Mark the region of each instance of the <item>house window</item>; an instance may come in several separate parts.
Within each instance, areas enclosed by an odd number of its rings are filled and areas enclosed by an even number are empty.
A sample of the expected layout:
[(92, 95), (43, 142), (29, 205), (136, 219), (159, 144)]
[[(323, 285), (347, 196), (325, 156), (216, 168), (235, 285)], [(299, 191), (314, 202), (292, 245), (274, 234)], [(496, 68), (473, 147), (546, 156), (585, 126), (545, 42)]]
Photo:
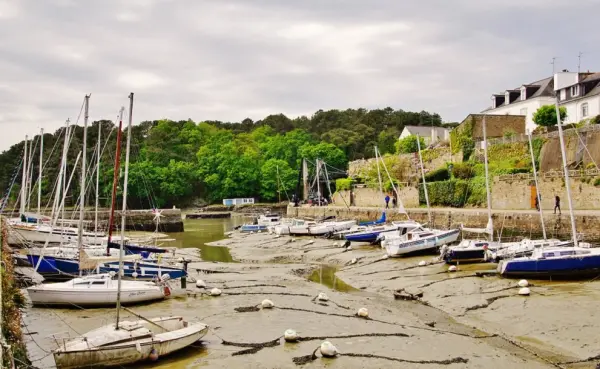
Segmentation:
[(587, 117), (589, 113), (588, 110), (588, 103), (583, 103), (581, 106), (581, 113), (582, 117)]
[(575, 97), (579, 95), (579, 85), (576, 85), (571, 87), (571, 96), (574, 97)]
[(526, 117), (527, 113), (527, 108), (521, 108), (520, 111), (520, 115), (525, 115)]
[(560, 100), (565, 100), (566, 98), (566, 89), (561, 89), (560, 92)]

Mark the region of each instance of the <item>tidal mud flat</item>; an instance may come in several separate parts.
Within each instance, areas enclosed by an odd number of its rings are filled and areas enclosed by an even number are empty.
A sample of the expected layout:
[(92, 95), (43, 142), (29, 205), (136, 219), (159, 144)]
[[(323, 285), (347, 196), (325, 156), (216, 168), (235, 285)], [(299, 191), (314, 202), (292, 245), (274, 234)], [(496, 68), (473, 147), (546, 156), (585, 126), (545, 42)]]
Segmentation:
[[(210, 324), (211, 329), (201, 343), (172, 356), (161, 358), (155, 363), (142, 363), (135, 368), (442, 368), (595, 368), (600, 350), (597, 328), (600, 324), (595, 306), (599, 293), (598, 282), (543, 283), (532, 281), (532, 295), (528, 297), (517, 296), (516, 280), (474, 277), (475, 269), (490, 269), (490, 266), (459, 266), (459, 272), (450, 274), (443, 264), (433, 262), (433, 255), (405, 259), (381, 260), (382, 250), (371, 246), (355, 247), (349, 252), (340, 247), (340, 241), (304, 238), (280, 237), (263, 233), (243, 235), (238, 234), (210, 245), (228, 247), (235, 263), (199, 261), (188, 265), (191, 277), (205, 281), (207, 288), (200, 289), (190, 280), (186, 291), (179, 289), (176, 297), (162, 302), (131, 308), (137, 313), (147, 317), (178, 315)], [(33, 365), (39, 368), (53, 368), (51, 351), (57, 345), (50, 335), (68, 331), (72, 336), (114, 321), (115, 309), (93, 309), (79, 310), (28, 308), (24, 318), (28, 344)], [(311, 355), (323, 340), (329, 340), (341, 352), (337, 358), (329, 359)], [(299, 343), (286, 343), (282, 337), (287, 328), (295, 330), (300, 337)], [(360, 308), (368, 309), (369, 317), (365, 319), (355, 315)], [(275, 303), (273, 308), (262, 308), (261, 303), (265, 298)], [(223, 292), (219, 297), (207, 295), (214, 286)], [(315, 299), (320, 292), (328, 294), (328, 302)], [(407, 300), (394, 298), (394, 292), (399, 290)], [(426, 260), (430, 265), (417, 267), (420, 260)], [(122, 315), (129, 319), (136, 319), (123, 310)]]

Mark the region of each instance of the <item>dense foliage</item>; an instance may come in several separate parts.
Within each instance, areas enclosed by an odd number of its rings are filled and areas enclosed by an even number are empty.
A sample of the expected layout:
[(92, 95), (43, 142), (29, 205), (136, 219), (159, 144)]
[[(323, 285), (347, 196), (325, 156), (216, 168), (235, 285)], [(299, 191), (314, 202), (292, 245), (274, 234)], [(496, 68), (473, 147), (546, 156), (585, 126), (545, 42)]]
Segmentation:
[[(539, 108), (533, 115), (533, 121), (539, 126), (549, 127), (557, 124), (556, 108), (555, 105), (544, 105)], [(565, 107), (559, 107), (561, 124), (566, 119), (567, 115), (567, 111)]]
[[(405, 125), (433, 124), (441, 125), (440, 115), (423, 112), (408, 112), (388, 108), (372, 110), (357, 109), (318, 111), (310, 117), (303, 116), (291, 119), (282, 114), (270, 115), (260, 121), (245, 119), (240, 123), (209, 121), (204, 122), (163, 120), (142, 122), (133, 126), (129, 180), (129, 207), (163, 207), (191, 205), (199, 198), (218, 203), (222, 198), (239, 197), (254, 197), (260, 200), (269, 201), (291, 197), (296, 188), (301, 159), (305, 158), (312, 163), (318, 158), (337, 170), (338, 175), (346, 170), (349, 160), (374, 157), (373, 149), (376, 144), (382, 154), (394, 153), (397, 139)], [(110, 203), (117, 129), (111, 121), (99, 121), (91, 123), (88, 132), (88, 165), (95, 165), (95, 147), (100, 127), (103, 141), (109, 137), (102, 160), (99, 190), (102, 205), (106, 206)], [(44, 157), (46, 162), (42, 181), (43, 207), (47, 204), (60, 167), (60, 155), (65, 129), (61, 128), (53, 134), (44, 134)], [(24, 142), (20, 142), (0, 155), (0, 192), (5, 193), (22, 158)], [(82, 147), (83, 128), (75, 125), (72, 142), (67, 155), (69, 174), (73, 169), (77, 155)], [(74, 177), (66, 206), (76, 203), (79, 192), (79, 181)], [(90, 172), (87, 204), (93, 203), (95, 179)], [(32, 178), (37, 178), (38, 146), (34, 142)], [(16, 200), (22, 176), (17, 175), (10, 199)], [(32, 209), (37, 202), (37, 188), (33, 187), (31, 201)], [(126, 136), (125, 131), (121, 138), (124, 151)], [(330, 179), (335, 180), (335, 174), (330, 172)], [(309, 170), (314, 171), (314, 165), (309, 164)], [(122, 167), (124, 162), (124, 154), (121, 159)]]
[(401, 153), (413, 153), (418, 152), (419, 144), (422, 150), (426, 148), (425, 142), (423, 138), (419, 136), (419, 141), (417, 142), (417, 135), (411, 135), (397, 141), (396, 142), (396, 152)]

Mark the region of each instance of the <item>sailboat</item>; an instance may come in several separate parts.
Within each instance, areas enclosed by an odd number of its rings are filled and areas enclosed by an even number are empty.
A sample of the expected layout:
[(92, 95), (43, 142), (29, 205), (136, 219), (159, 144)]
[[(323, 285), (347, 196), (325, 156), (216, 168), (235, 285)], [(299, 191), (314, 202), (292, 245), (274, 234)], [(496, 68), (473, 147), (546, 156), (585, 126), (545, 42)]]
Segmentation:
[(488, 160), (487, 135), (486, 130), (486, 116), (484, 113), (482, 123), (484, 154), (484, 163), (487, 203), (488, 221), (484, 229), (462, 227), (463, 232), (468, 232), (488, 235), (489, 240), (481, 239), (464, 239), (457, 245), (448, 247), (448, 246), (441, 247), (440, 256), (446, 263), (471, 262), (481, 262), (486, 260), (488, 250), (493, 251), (497, 250), (501, 245), (497, 242), (492, 241), (494, 232), (493, 228), (491, 196), (489, 181)]
[[(459, 233), (459, 229), (441, 230), (430, 229), (419, 226), (401, 235), (398, 234), (383, 240), (382, 247), (386, 249), (386, 252), (389, 257), (396, 257), (405, 256), (409, 254), (427, 251), (438, 248), (444, 245), (454, 242), (458, 239)], [(423, 162), (421, 152), (420, 139), (417, 134), (417, 144), (425, 196), (428, 212), (428, 218), (430, 225), (432, 222), (432, 217), (427, 187)]]
[(571, 224), (573, 247), (555, 247), (548, 249), (540, 247), (534, 250), (531, 256), (515, 258), (508, 260), (501, 260), (497, 268), (498, 272), (505, 277), (522, 277), (555, 278), (583, 277), (600, 275), (600, 249), (595, 249), (580, 247), (578, 238), (571, 194), (569, 174), (561, 120), (557, 95), (555, 104), (564, 175)]
[[(129, 284), (146, 285), (146, 282), (122, 282), (120, 273), (118, 273), (116, 303), (116, 323), (93, 330), (81, 336), (65, 342), (57, 349), (53, 353), (57, 369), (69, 369), (126, 365), (169, 354), (186, 347), (201, 339), (208, 332), (208, 325), (201, 323), (190, 323), (180, 316), (149, 319), (138, 316), (141, 320), (129, 321), (120, 321), (120, 313), (124, 287)], [(129, 123), (127, 145), (123, 197), (127, 194), (128, 171), (133, 101), (133, 92), (130, 96)], [(121, 241), (124, 237), (126, 209), (126, 201), (123, 201), (123, 207), (121, 227)], [(122, 269), (123, 253), (121, 252), (119, 261)]]

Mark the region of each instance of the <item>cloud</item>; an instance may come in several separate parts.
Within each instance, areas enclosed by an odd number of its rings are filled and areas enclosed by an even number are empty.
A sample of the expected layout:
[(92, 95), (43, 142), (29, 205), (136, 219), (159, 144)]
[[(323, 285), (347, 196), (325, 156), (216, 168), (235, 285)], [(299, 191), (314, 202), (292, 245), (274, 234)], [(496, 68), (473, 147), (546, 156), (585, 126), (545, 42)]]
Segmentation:
[(460, 120), (468, 114), (486, 108), (492, 93), (549, 76), (552, 70), (549, 61), (557, 56), (557, 68), (576, 69), (578, 52), (583, 51), (582, 69), (599, 70), (600, 53), (596, 49), (595, 15), (600, 0), (580, 0), (576, 5), (558, 0), (505, 1), (499, 2), (473, 0), (404, 2), (391, 0), (314, 0), (292, 1), (268, 0), (90, 0), (0, 1), (0, 31), (5, 36), (0, 41), (0, 129), (0, 151), (43, 128), (54, 132), (67, 118), (76, 119), (85, 93), (92, 93), (90, 119), (113, 119), (131, 91), (136, 93), (135, 121), (164, 118), (181, 119), (239, 121), (247, 117), (257, 120), (272, 112), (295, 116), (329, 108), (387, 107), (438, 112), (447, 121)]

